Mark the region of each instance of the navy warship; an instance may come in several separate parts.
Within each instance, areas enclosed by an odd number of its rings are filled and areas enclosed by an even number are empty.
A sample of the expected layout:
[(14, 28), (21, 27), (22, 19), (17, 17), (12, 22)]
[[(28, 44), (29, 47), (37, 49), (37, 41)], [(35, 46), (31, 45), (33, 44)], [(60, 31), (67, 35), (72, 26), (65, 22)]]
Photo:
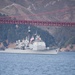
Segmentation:
[[(35, 37), (33, 35), (30, 39), (29, 35), (24, 39), (21, 41), (22, 40), (17, 40), (15, 44), (16, 47), (14, 48), (7, 48), (3, 51), (0, 51), (1, 52), (14, 53), (27, 53), (30, 54), (28, 53), (37, 54), (57, 54), (59, 52), (59, 48), (57, 47), (58, 48), (52, 47), (54, 48), (46, 47), (46, 43), (44, 42), (40, 36), (40, 34), (39, 36), (36, 32)], [(28, 33), (30, 33), (31, 29), (30, 31), (30, 27), (28, 27)]]

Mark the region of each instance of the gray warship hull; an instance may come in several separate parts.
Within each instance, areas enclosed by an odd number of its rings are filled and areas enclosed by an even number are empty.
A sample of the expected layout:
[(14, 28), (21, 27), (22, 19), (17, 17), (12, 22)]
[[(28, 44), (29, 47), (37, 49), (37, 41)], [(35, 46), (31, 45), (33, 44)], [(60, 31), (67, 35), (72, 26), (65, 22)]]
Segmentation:
[(57, 54), (59, 52), (59, 48), (52, 50), (35, 50), (37, 51), (33, 50), (29, 50), (29, 49), (24, 50), (18, 49), (13, 49), (9, 48), (4, 51), (1, 50), (0, 52), (5, 53), (18, 53), (31, 54)]

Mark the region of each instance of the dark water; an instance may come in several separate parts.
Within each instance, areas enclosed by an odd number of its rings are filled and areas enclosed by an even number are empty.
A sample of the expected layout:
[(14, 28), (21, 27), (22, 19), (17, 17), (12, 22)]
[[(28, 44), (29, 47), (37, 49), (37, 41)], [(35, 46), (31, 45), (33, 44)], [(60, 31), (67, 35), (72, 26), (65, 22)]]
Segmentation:
[(60, 53), (56, 55), (39, 55), (25, 54), (12, 54), (0, 53), (0, 75), (75, 75), (75, 52), (66, 52), (64, 53)]

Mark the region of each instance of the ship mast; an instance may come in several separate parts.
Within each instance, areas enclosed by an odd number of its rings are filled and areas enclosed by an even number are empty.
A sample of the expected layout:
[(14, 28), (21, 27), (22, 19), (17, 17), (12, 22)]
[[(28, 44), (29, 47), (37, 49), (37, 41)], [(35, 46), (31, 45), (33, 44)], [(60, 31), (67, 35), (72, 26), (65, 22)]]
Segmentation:
[(30, 26), (28, 26), (28, 40), (30, 40), (30, 33), (31, 31)]

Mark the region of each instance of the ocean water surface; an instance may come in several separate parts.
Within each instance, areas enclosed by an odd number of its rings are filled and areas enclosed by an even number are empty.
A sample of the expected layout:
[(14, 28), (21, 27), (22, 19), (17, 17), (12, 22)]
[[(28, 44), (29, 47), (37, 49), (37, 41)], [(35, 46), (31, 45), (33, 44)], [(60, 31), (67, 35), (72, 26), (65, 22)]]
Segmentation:
[(12, 54), (4, 53), (0, 53), (0, 75), (75, 75), (75, 52), (65, 52), (63, 53), (59, 53), (56, 55), (43, 55), (29, 54)]

